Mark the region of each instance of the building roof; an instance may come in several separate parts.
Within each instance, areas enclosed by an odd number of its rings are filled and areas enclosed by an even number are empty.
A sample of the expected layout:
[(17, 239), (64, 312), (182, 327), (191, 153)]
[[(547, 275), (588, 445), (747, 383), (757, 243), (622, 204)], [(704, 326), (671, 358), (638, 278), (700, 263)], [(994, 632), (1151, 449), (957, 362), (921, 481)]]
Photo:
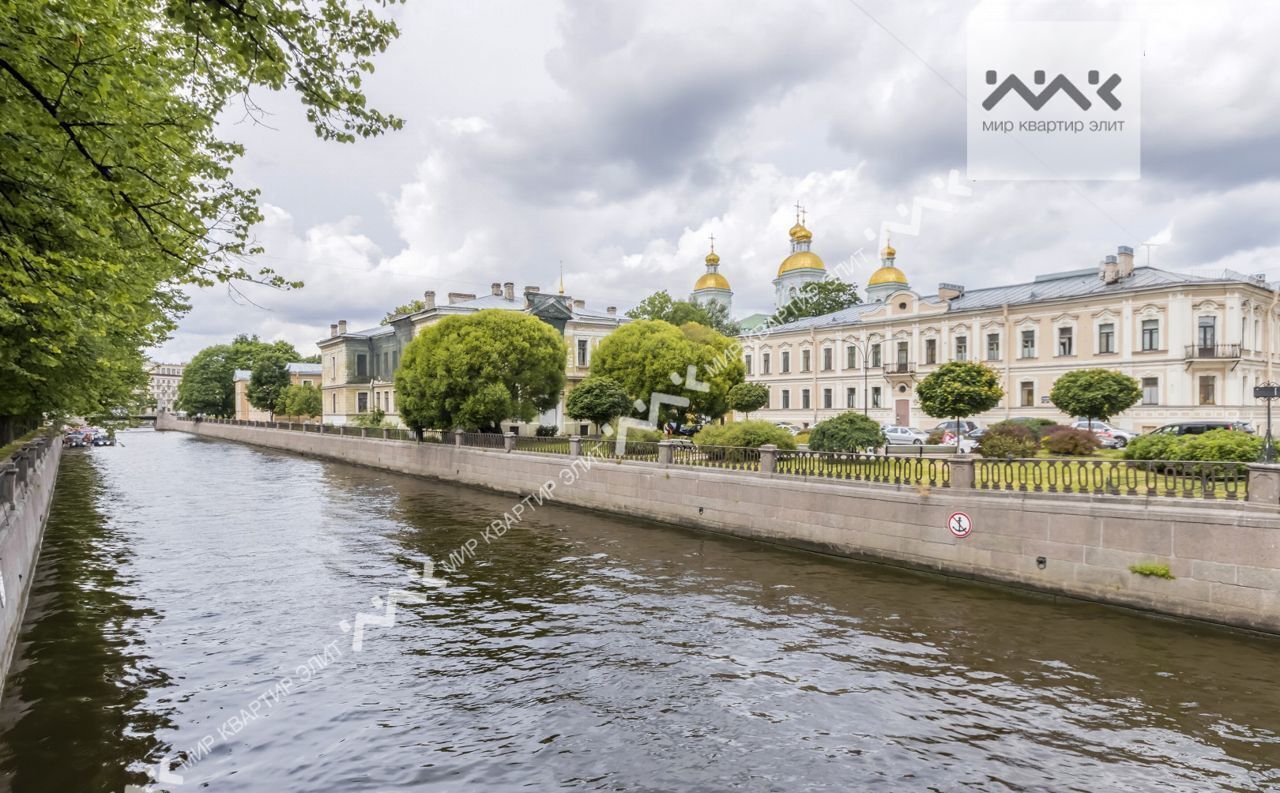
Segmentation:
[[(1208, 277), (1168, 271), (1148, 266), (1135, 267), (1132, 275), (1110, 284), (1100, 280), (1097, 267), (1040, 275), (1030, 282), (968, 290), (961, 296), (950, 301), (946, 314), (1005, 306), (1032, 305), (1046, 301), (1093, 296), (1107, 296), (1172, 285), (1200, 283), (1241, 283), (1271, 289), (1269, 285), (1229, 271), (1218, 277)], [(772, 330), (781, 332), (812, 328), (856, 324), (861, 323), (863, 315), (881, 307), (883, 303), (871, 302), (858, 304), (832, 314), (803, 318), (790, 323), (776, 326)], [(943, 302), (936, 294), (919, 298), (923, 302), (937, 304)]]
[[(526, 311), (526, 303), (523, 294), (510, 301), (503, 295), (486, 294), (475, 298), (451, 303), (438, 304), (433, 308), (402, 316), (414, 316), (434, 312), (447, 314), (456, 312), (461, 313), (490, 309)], [(625, 316), (575, 307), (570, 303), (572, 319), (586, 321), (614, 321), (622, 323), (629, 321)], [(363, 330), (349, 330), (344, 334), (339, 334), (339, 337), (358, 337), (371, 338), (395, 333), (394, 325), (386, 324)], [(330, 341), (324, 338), (321, 343)], [(317, 375), (322, 370), (317, 369)]]
[(323, 371), (322, 364), (306, 362), (290, 362), (285, 366), (290, 373), (306, 375), (321, 375)]

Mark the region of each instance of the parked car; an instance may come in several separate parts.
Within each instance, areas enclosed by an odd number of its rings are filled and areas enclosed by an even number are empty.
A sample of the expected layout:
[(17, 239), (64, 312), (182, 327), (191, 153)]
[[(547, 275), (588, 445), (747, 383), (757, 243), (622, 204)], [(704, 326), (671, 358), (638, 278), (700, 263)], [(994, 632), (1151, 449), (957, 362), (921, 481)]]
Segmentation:
[(985, 428), (979, 427), (967, 433), (966, 437), (976, 442), (980, 440), (987, 430)]
[(1249, 422), (1226, 420), (1189, 420), (1165, 425), (1152, 431), (1151, 434), (1165, 434), (1178, 436), (1185, 435), (1202, 434), (1211, 430), (1226, 429), (1241, 431), (1254, 434), (1255, 430)]
[(928, 434), (917, 428), (897, 426), (888, 426), (883, 429), (888, 445), (923, 445), (927, 443)]
[(800, 426), (786, 422), (775, 422), (776, 426), (784, 429), (794, 436), (804, 431)]
[(104, 432), (100, 432), (95, 435), (92, 441), (92, 446), (114, 446), (116, 442), (114, 437)]
[(968, 420), (950, 420), (939, 423), (934, 429), (935, 431), (948, 432), (946, 431), (956, 432), (958, 427), (959, 434), (964, 435), (969, 435), (974, 431), (979, 429), (979, 425), (975, 422)]
[(1138, 433), (1118, 428), (1095, 419), (1090, 426), (1089, 420), (1077, 419), (1071, 427), (1077, 429), (1091, 431), (1097, 436), (1104, 447), (1111, 448), (1123, 448), (1140, 434)]
[(93, 438), (92, 433), (78, 431), (74, 431), (67, 434), (64, 439), (64, 446), (72, 448), (79, 448), (89, 446)]

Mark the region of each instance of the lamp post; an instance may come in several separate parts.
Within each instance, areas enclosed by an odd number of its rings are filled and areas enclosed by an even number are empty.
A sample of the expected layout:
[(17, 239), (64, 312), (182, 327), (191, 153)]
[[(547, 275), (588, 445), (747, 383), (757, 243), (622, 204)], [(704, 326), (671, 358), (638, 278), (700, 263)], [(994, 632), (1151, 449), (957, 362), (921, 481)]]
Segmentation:
[(869, 353), (871, 342), (869, 338), (853, 342), (854, 346), (859, 352), (862, 358), (863, 388), (864, 416), (869, 416)]
[(1273, 442), (1271, 404), (1274, 399), (1280, 398), (1280, 386), (1273, 382), (1267, 382), (1254, 387), (1253, 392), (1255, 399), (1263, 400), (1266, 405), (1266, 432), (1262, 456), (1263, 462), (1270, 463), (1275, 462), (1276, 450)]

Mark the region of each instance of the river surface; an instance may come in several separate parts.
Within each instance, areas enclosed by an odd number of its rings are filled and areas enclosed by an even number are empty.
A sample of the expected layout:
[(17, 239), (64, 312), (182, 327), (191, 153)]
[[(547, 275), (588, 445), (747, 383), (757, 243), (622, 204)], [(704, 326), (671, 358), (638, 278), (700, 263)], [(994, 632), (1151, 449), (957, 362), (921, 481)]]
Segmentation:
[[(487, 544), (480, 532), (514, 505), (513, 497), (183, 435), (133, 430), (118, 447), (67, 451), (20, 645), (0, 706), (0, 790), (120, 793), (162, 764), (180, 779), (152, 788), (173, 791), (646, 791), (1235, 791), (1280, 789), (1280, 640), (1044, 598), (544, 504)], [(439, 563), (474, 538), (476, 553), (450, 573)], [(399, 602), (394, 625), (367, 624), (368, 616), (385, 616), (388, 598)], [(428, 558), (443, 586), (422, 577)]]

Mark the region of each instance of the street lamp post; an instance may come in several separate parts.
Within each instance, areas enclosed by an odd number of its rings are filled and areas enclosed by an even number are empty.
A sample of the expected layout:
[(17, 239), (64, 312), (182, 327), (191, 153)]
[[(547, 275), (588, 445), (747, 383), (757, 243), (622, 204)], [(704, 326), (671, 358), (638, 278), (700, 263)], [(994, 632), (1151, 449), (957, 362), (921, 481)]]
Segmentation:
[(1271, 402), (1275, 399), (1280, 398), (1280, 386), (1272, 382), (1268, 382), (1254, 387), (1253, 394), (1255, 398), (1263, 400), (1266, 405), (1266, 432), (1263, 451), (1263, 462), (1272, 463), (1276, 461), (1276, 450), (1273, 442)]

